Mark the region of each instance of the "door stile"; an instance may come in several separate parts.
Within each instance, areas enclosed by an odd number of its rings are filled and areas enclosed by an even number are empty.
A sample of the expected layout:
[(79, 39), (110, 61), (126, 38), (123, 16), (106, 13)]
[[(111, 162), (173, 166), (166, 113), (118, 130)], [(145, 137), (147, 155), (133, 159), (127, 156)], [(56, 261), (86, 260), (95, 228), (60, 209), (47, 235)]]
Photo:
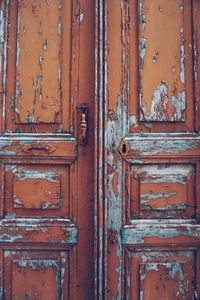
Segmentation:
[(0, 253), (0, 299), (4, 298), (3, 297), (3, 251), (1, 248)]
[(199, 53), (200, 43), (199, 44), (200, 38), (200, 22), (199, 17), (200, 5), (199, 1), (195, 0), (194, 0), (192, 4), (193, 6), (192, 5), (193, 11), (192, 9), (194, 22), (193, 29), (193, 34), (194, 48), (193, 52), (194, 78), (195, 78), (194, 85), (194, 93), (196, 105), (195, 114), (195, 127), (196, 131), (199, 131), (200, 127), (200, 84), (199, 80), (200, 68), (200, 61), (198, 53)]
[(95, 262), (94, 266), (95, 270), (95, 299), (99, 300), (104, 299), (104, 241), (105, 243), (104, 234), (104, 181), (103, 183), (104, 177), (104, 120), (104, 20), (104, 0), (96, 0), (96, 9), (95, 32), (95, 107), (94, 146), (94, 196), (95, 200), (94, 223), (94, 252)]
[(104, 70), (104, 81), (105, 79), (104, 93), (105, 97), (104, 108), (105, 115), (104, 116), (104, 159), (105, 163), (104, 170), (104, 203), (105, 207), (104, 212), (104, 265), (104, 299), (122, 299), (123, 258), (122, 253), (122, 245), (120, 232), (123, 224), (123, 205), (122, 201), (123, 195), (123, 191), (124, 165), (118, 150), (122, 137), (126, 134), (126, 116), (127, 112), (126, 107), (126, 81), (124, 80), (127, 76), (126, 59), (125, 53), (123, 47), (126, 42), (124, 34), (126, 30), (126, 23), (123, 23), (127, 13), (125, 1), (105, 1), (105, 30), (104, 41), (105, 45)]
[(7, 22), (8, 18), (8, 7), (5, 1), (1, 1), (0, 6), (0, 10), (1, 26), (0, 24), (1, 30), (1, 38), (0, 42), (1, 46), (0, 63), (0, 68), (1, 72), (0, 77), (0, 99), (3, 112), (3, 113), (0, 114), (0, 129), (2, 133), (5, 129), (5, 99), (6, 81), (7, 61), (7, 44), (8, 26)]
[[(93, 265), (94, 243), (93, 239), (94, 235), (94, 231), (93, 226), (94, 222), (93, 217), (94, 209), (93, 205), (94, 193), (93, 182), (94, 170), (93, 161), (89, 161), (93, 155), (94, 147), (93, 129), (94, 123), (94, 63), (94, 26), (90, 26), (95, 22), (95, 3), (89, 4), (87, 0), (77, 0), (72, 2), (76, 6), (73, 22), (74, 29), (73, 44), (72, 62), (74, 62), (74, 67), (71, 73), (73, 83), (72, 88), (72, 95), (71, 100), (75, 108), (71, 112), (72, 121), (71, 132), (75, 131), (75, 135), (78, 139), (79, 107), (86, 102), (89, 108), (88, 117), (88, 139), (87, 144), (83, 147), (78, 144), (78, 155), (76, 163), (78, 167), (73, 166), (73, 172), (76, 179), (72, 182), (77, 193), (75, 194), (72, 202), (75, 203), (74, 212), (75, 221), (79, 229), (77, 247), (73, 249), (73, 262), (72, 267), (76, 264), (76, 271), (70, 269), (74, 275), (71, 295), (72, 299), (79, 299), (80, 295), (84, 299), (94, 298), (94, 269)], [(84, 271), (87, 269), (87, 277)]]

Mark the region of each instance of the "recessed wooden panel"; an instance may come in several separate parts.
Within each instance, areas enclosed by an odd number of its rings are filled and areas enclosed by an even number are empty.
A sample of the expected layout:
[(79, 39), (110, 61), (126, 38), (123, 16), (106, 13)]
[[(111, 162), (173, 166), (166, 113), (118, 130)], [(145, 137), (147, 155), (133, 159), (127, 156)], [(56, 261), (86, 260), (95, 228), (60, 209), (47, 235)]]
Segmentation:
[(35, 300), (39, 299), (43, 300), (56, 299), (58, 300), (62, 298), (64, 294), (67, 295), (68, 285), (62, 286), (68, 276), (68, 264), (67, 253), (63, 252), (60, 253), (56, 252), (38, 252), (12, 251), (5, 251), (4, 255), (5, 259), (4, 264), (5, 269), (4, 282), (5, 285), (4, 290), (4, 294), (5, 300), (8, 299), (18, 300), (21, 299), (31, 299)]
[[(71, 1), (62, 0), (50, 1), (44, 1), (40, 0), (34, 1), (11, 1), (10, 6), (10, 27), (8, 42), (8, 57), (9, 61), (8, 70), (8, 84), (7, 105), (11, 107), (7, 112), (7, 121), (8, 129), (12, 131), (38, 131), (42, 132), (57, 131), (66, 131), (69, 126), (69, 108), (70, 104), (69, 99), (70, 74), (71, 24)], [(52, 124), (48, 128), (45, 124)], [(10, 47), (16, 44), (16, 48)]]
[(13, 204), (14, 208), (37, 209), (56, 209), (62, 207), (61, 190), (61, 177), (58, 173), (50, 171), (48, 172), (43, 172), (35, 170), (18, 170), (14, 175), (13, 189), (14, 195)]
[(192, 54), (193, 49), (192, 30), (192, 18), (191, 1), (179, 0), (174, 1), (158, 0), (153, 1), (143, 0), (131, 2), (130, 15), (131, 22), (130, 37), (130, 57), (131, 91), (129, 109), (131, 114), (129, 122), (131, 130), (138, 131), (140, 124), (145, 131), (167, 132), (182, 131), (185, 129), (193, 131), (194, 126), (193, 95)]
[(195, 251), (149, 251), (151, 252), (130, 253), (130, 260), (130, 299), (133, 300), (137, 300), (142, 299), (147, 300), (160, 299), (167, 300), (176, 299), (180, 300), (189, 299), (193, 299), (197, 282), (195, 264), (196, 261), (195, 256)]
[(198, 135), (194, 134), (183, 134), (167, 134), (165, 135), (161, 134), (155, 135), (150, 134), (140, 135), (135, 135), (129, 136), (123, 139), (119, 148), (121, 154), (123, 158), (132, 164), (137, 163), (141, 163), (145, 161), (154, 161), (155, 159), (159, 159), (159, 161), (165, 160), (166, 161), (172, 160), (176, 162), (181, 159), (188, 161), (196, 160), (200, 158), (200, 139)]
[(78, 153), (77, 152), (77, 143), (76, 139), (71, 136), (67, 134), (58, 134), (54, 137), (50, 136), (42, 136), (32, 135), (31, 139), (20, 134), (15, 134), (11, 136), (5, 136), (1, 138), (0, 143), (0, 153), (1, 159), (5, 160), (6, 158), (11, 157), (25, 157), (35, 159), (48, 157), (49, 159), (58, 158), (64, 158), (65, 162), (69, 164), (73, 162), (76, 158)]
[(134, 166), (130, 169), (132, 173), (131, 178), (131, 214), (133, 219), (135, 216), (149, 218), (176, 218), (187, 217), (185, 218), (193, 217), (195, 212), (194, 180), (194, 166), (190, 165), (165, 165), (156, 165)]
[[(17, 43), (16, 76), (16, 87), (15, 110), (19, 123), (50, 123), (59, 122), (61, 109), (60, 97), (61, 79), (59, 72), (61, 67), (61, 32), (62, 28), (61, 15), (62, 1), (18, 1)], [(27, 67), (31, 62), (31, 68)], [(48, 29), (50, 25), (51, 30)]]
[(21, 218), (15, 218), (15, 215), (11, 214), (13, 215), (8, 215), (0, 221), (0, 243), (7, 243), (12, 247), (12, 243), (19, 244), (25, 243), (31, 245), (36, 244), (37, 246), (45, 244), (52, 245), (56, 246), (65, 244), (65, 249), (71, 249), (74, 244), (77, 244), (77, 228), (73, 222), (68, 219), (49, 218), (49, 220), (45, 219)]
[(61, 216), (65, 217), (69, 216), (69, 166), (51, 166), (45, 165), (41, 166), (37, 165), (30, 166), (24, 165), (7, 165), (5, 169), (6, 175), (6, 186), (8, 191), (6, 197), (6, 214), (16, 214), (16, 216)]
[[(140, 24), (139, 28), (140, 50), (140, 76), (140, 95), (141, 99), (140, 108), (141, 108), (140, 119), (159, 121), (185, 121), (186, 100), (185, 81), (185, 54), (184, 23), (184, 0), (168, 1), (151, 1), (139, 0)], [(154, 74), (150, 80), (149, 76), (150, 72)]]

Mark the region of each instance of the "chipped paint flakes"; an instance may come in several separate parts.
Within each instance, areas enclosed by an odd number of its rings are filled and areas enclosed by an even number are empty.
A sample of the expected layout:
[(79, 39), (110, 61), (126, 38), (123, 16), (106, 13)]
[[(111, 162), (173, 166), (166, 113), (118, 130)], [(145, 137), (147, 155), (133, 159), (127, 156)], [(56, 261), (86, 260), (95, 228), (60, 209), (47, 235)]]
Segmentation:
[(152, 194), (148, 193), (144, 194), (141, 194), (141, 203), (144, 204), (151, 202), (153, 200), (162, 199), (164, 200), (166, 198), (170, 198), (178, 193), (174, 192), (171, 192), (169, 193), (162, 193), (154, 194), (156, 193)]
[[(3, 43), (4, 41), (4, 28), (5, 24), (4, 19), (3, 10), (0, 9), (0, 43)], [(1, 51), (2, 53), (2, 48)]]
[[(17, 110), (17, 120), (19, 124), (60, 123), (61, 119), (62, 94), (61, 85), (61, 76), (55, 70), (61, 68), (62, 33), (62, 20), (61, 1), (49, 1), (36, 1), (26, 2), (26, 10), (23, 5), (18, 6), (17, 34), (15, 38), (17, 43), (16, 72), (16, 84), (15, 107)], [(36, 81), (39, 76), (43, 76), (42, 89), (37, 89)], [(31, 54), (27, 56), (28, 50), (30, 48)], [(33, 68), (26, 67), (32, 64)], [(38, 47), (33, 47), (34, 43)], [(50, 69), (55, 71), (50, 72)], [(36, 130), (34, 125), (34, 131)]]
[[(17, 49), (16, 60), (16, 66), (19, 67), (20, 59), (21, 50), (20, 47), (20, 42), (18, 37), (17, 39), (17, 45), (16, 49), (17, 47), (16, 51)], [(17, 30), (18, 36), (20, 32), (21, 21), (21, 17), (19, 13), (18, 16)]]
[(150, 180), (151, 183), (159, 183), (164, 182), (169, 183), (171, 182), (185, 184), (186, 180), (187, 180), (191, 179), (194, 174), (193, 166), (177, 165), (166, 165), (152, 166), (148, 165), (150, 166), (132, 167), (132, 171), (135, 176), (140, 176), (141, 173), (142, 177), (142, 182), (147, 184)]
[(142, 30), (145, 30), (146, 21), (146, 17), (143, 6), (143, 0), (140, 0), (139, 3), (139, 18)]
[[(194, 77), (195, 81), (198, 81), (198, 58), (196, 46), (196, 44), (195, 42), (193, 48), (194, 48), (193, 52), (194, 50)], [(194, 39), (195, 41), (195, 36)]]
[[(175, 1), (174, 6), (170, 2), (148, 1), (140, 0), (138, 13), (140, 19), (139, 34), (139, 91), (140, 105), (139, 109), (140, 117), (140, 121), (167, 122), (185, 121), (184, 111), (186, 106), (186, 94), (184, 94), (186, 79), (186, 65), (190, 60), (189, 53), (186, 57), (186, 46), (192, 44), (191, 39), (187, 37), (184, 26), (185, 26), (184, 18), (182, 14), (181, 5), (183, 6), (183, 2)], [(152, 130), (157, 124), (153, 123), (148, 127), (148, 123), (142, 124)], [(170, 38), (162, 38), (167, 36), (170, 31), (171, 33)], [(187, 101), (192, 101), (189, 94)], [(145, 19), (144, 27), (141, 20)], [(175, 106), (177, 103), (177, 112)], [(169, 14), (171, 18), (169, 21)]]
[(163, 263), (151, 262), (153, 263), (149, 263), (145, 264), (145, 268), (139, 271), (141, 272), (140, 277), (142, 281), (147, 280), (148, 276), (153, 276), (152, 272), (156, 272), (156, 273), (160, 274), (160, 284), (162, 280), (166, 283), (168, 281), (176, 279), (176, 281), (178, 284), (177, 289), (178, 287), (178, 294), (184, 296), (185, 296), (186, 290), (186, 285), (184, 273), (184, 264), (171, 262)]
[[(149, 224), (145, 226), (144, 224), (139, 225), (141, 224), (134, 225), (134, 227), (125, 226), (123, 230), (122, 231), (122, 244), (144, 244), (147, 240), (148, 238), (152, 241), (156, 239), (156, 238), (166, 243), (167, 240), (171, 241), (170, 240), (181, 236), (190, 239), (190, 244), (192, 240), (197, 243), (198, 243), (200, 239), (200, 226), (196, 225), (187, 224), (187, 225), (184, 224), (179, 226), (175, 225), (174, 226), (164, 223), (159, 225), (154, 223), (155, 224)], [(135, 221), (131, 222), (135, 223)]]
[(43, 50), (46, 51), (48, 50), (48, 42), (46, 38), (45, 41), (43, 45)]
[(35, 179), (43, 179), (52, 182), (57, 182), (58, 180), (58, 174), (51, 172), (46, 172), (31, 170), (33, 171), (27, 170), (25, 170), (18, 168), (16, 173), (15, 174), (16, 178), (20, 180)]
[(179, 7), (179, 10), (181, 14), (184, 12), (184, 7), (182, 3)]
[(140, 71), (142, 68), (144, 63), (145, 53), (146, 55), (147, 40), (145, 37), (141, 36), (140, 37), (139, 49), (140, 59)]
[[(186, 138), (182, 139), (178, 138), (173, 138), (169, 136), (163, 136), (158, 138), (154, 137), (155, 138), (151, 137), (151, 139), (143, 138), (139, 138), (133, 137), (126, 140), (128, 142), (129, 150), (131, 154), (130, 159), (134, 160), (136, 153), (138, 157), (139, 156), (147, 156), (163, 154), (166, 155), (173, 155), (177, 154), (181, 155), (183, 152), (188, 151), (192, 152), (198, 150), (200, 146), (200, 141), (198, 138), (197, 140), (193, 139)], [(128, 152), (127, 154), (127, 158), (128, 156)]]
[(29, 268), (36, 271), (37, 270), (47, 270), (50, 266), (52, 269), (52, 267), (57, 269), (58, 267), (58, 263), (57, 261), (49, 260), (22, 260), (18, 261), (18, 266), (21, 268)]
[(150, 271), (158, 271), (159, 269), (158, 270), (158, 265), (155, 263), (149, 263), (145, 265), (145, 271), (149, 272)]
[(182, 44), (180, 50), (180, 65), (181, 69), (180, 76), (181, 83), (184, 84), (185, 82), (185, 48), (184, 44)]
[(58, 33), (61, 34), (62, 30), (62, 20), (60, 16), (59, 15), (58, 24)]
[(168, 87), (166, 83), (165, 82), (161, 82), (159, 86), (155, 90), (153, 96), (151, 108), (151, 112), (149, 116), (145, 116), (145, 119), (148, 120), (152, 120), (167, 121), (168, 119), (167, 110), (168, 100), (169, 102), (168, 93)]
[(133, 114), (129, 116), (128, 121), (128, 131), (130, 131), (130, 127), (133, 125), (136, 129), (139, 125), (138, 122), (138, 119), (136, 115)]
[(172, 120), (175, 121), (185, 121), (185, 117), (186, 103), (186, 92), (184, 91), (180, 92), (177, 98), (174, 94), (174, 96), (172, 96), (172, 102), (173, 116)]
[(160, 13), (161, 11), (161, 14), (164, 10), (164, 6), (160, 4), (159, 6), (158, 4), (158, 9)]
[(9, 242), (13, 243), (11, 242), (16, 242), (17, 240), (24, 239), (24, 236), (21, 234), (16, 234), (12, 236), (8, 234), (4, 233), (2, 234), (0, 234), (0, 242)]
[(153, 63), (156, 63), (159, 57), (159, 54), (157, 50), (156, 52), (153, 56)]
[(84, 17), (84, 12), (82, 10), (79, 14), (78, 18), (80, 23), (83, 21)]

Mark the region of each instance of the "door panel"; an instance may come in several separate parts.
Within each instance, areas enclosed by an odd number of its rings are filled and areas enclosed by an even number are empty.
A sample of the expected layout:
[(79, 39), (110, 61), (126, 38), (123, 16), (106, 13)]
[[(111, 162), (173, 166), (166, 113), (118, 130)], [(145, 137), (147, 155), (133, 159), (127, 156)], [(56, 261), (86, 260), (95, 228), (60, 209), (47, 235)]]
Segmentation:
[(7, 54), (9, 63), (7, 69), (7, 77), (8, 81), (7, 88), (7, 97), (10, 101), (6, 103), (6, 117), (7, 129), (16, 132), (58, 132), (69, 131), (70, 115), (70, 102), (65, 100), (70, 98), (70, 83), (71, 45), (72, 41), (71, 32), (71, 20), (72, 6), (71, 1), (56, 1), (51, 3), (42, 1), (12, 1), (9, 6), (8, 19), (10, 25), (8, 28), (8, 38), (7, 42), (8, 52)]
[[(192, 78), (193, 50), (192, 45), (193, 41), (192, 32), (193, 28), (192, 21), (192, 2), (190, 1), (142, 1), (134, 1), (130, 6), (130, 13), (133, 17), (130, 20), (130, 34), (128, 38), (130, 42), (130, 96), (129, 111), (132, 121), (130, 124), (131, 132), (138, 132), (138, 125), (141, 131), (150, 132), (171, 132), (194, 131), (194, 104), (193, 87)], [(155, 74), (150, 79), (149, 74)]]
[(200, 12), (199, 1), (171, 1), (166, 0), (150, 1), (143, 0), (133, 1), (114, 1), (105, 1), (105, 63), (104, 67), (105, 81), (105, 133), (104, 137), (105, 153), (105, 162), (104, 175), (105, 189), (104, 224), (105, 228), (104, 263), (105, 270), (103, 286), (105, 299), (129, 299), (133, 300), (168, 299), (200, 299), (199, 259), (200, 233), (199, 217), (200, 207), (199, 172), (200, 148), (199, 125), (199, 45), (200, 37), (198, 16)]
[[(18, 0), (18, 1), (0, 1), (0, 15), (1, 37), (0, 41), (1, 89), (0, 177), (1, 185), (0, 210), (1, 214), (0, 227), (1, 271), (1, 299), (93, 299), (94, 292), (93, 273), (93, 201), (93, 163), (88, 159), (93, 153), (93, 111), (94, 81), (92, 71), (94, 67), (94, 26), (94, 2), (82, 0), (72, 1), (66, 0), (46, 1)], [(82, 103), (87, 107), (86, 123), (89, 130), (85, 147), (78, 144), (78, 138)]]
[[(164, 299), (192, 299), (195, 292), (195, 287), (193, 283), (195, 282), (195, 275), (196, 253), (193, 251), (153, 251), (151, 252), (137, 252), (128, 254), (127, 263), (130, 267), (130, 272), (127, 277), (129, 278), (130, 299), (153, 299), (153, 297), (161, 297)], [(188, 285), (190, 281), (192, 284)]]
[[(5, 299), (57, 299), (68, 298), (68, 290), (64, 286), (68, 281), (68, 253), (63, 251), (59, 253), (53, 252), (46, 253), (25, 251), (5, 251), (4, 255), (4, 267), (6, 272), (5, 281)], [(22, 290), (22, 285), (24, 287)]]
[(195, 176), (195, 167), (191, 164), (168, 164), (152, 165), (154, 164), (142, 166), (132, 165), (130, 177), (130, 210), (126, 212), (130, 214), (130, 219), (139, 218), (155, 218), (153, 219), (162, 218), (166, 219), (169, 218), (175, 218), (175, 219), (184, 217), (190, 218), (194, 216), (195, 198), (194, 194)]
[[(190, 1), (170, 1), (166, 2), (160, 1), (145, 1), (141, 0), (138, 4), (139, 8), (138, 12), (139, 16), (134, 20), (132, 20), (132, 24), (135, 28), (138, 24), (138, 36), (135, 36), (138, 41), (139, 47), (139, 57), (138, 61), (139, 73), (139, 95), (140, 101), (139, 106), (140, 110), (139, 121), (166, 122), (187, 122), (191, 123), (193, 114), (192, 107), (193, 102), (192, 85), (191, 86), (192, 78), (191, 68), (192, 62), (192, 50), (190, 46), (192, 44), (191, 11), (191, 5)], [(155, 74), (150, 81), (149, 76), (150, 72)], [(132, 6), (131, 10), (137, 9), (135, 0), (135, 7)]]

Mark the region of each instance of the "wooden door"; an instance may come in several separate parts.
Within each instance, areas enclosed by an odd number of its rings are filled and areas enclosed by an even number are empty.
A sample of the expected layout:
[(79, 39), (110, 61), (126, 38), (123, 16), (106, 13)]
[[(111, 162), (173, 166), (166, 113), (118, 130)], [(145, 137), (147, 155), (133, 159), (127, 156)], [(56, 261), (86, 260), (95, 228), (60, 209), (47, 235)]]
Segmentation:
[[(104, 272), (99, 281), (99, 291), (104, 299), (115, 299), (146, 300), (158, 299), (167, 300), (200, 299), (200, 188), (200, 111), (199, 107), (200, 91), (199, 81), (200, 73), (200, 18), (200, 2), (196, 0), (126, 0), (118, 1), (105, 1), (105, 20), (104, 52), (105, 64), (104, 62), (105, 125), (104, 144), (105, 166), (103, 171), (105, 187), (104, 192), (105, 196), (99, 209), (99, 219), (102, 220), (100, 212), (104, 211), (104, 219), (101, 223), (105, 231), (104, 244), (100, 249), (103, 253), (99, 261), (103, 262)], [(102, 238), (101, 231), (98, 238)]]
[[(19, 0), (15, 1), (3, 0), (0, 3), (0, 82), (0, 183), (0, 282), (1, 290), (0, 299), (38, 299), (93, 299), (93, 183), (93, 160), (89, 159), (93, 154), (94, 45), (94, 2), (86, 0)], [(78, 142), (79, 133), (83, 136)], [(83, 137), (87, 128), (87, 137)], [(82, 132), (78, 132), (81, 125)]]

